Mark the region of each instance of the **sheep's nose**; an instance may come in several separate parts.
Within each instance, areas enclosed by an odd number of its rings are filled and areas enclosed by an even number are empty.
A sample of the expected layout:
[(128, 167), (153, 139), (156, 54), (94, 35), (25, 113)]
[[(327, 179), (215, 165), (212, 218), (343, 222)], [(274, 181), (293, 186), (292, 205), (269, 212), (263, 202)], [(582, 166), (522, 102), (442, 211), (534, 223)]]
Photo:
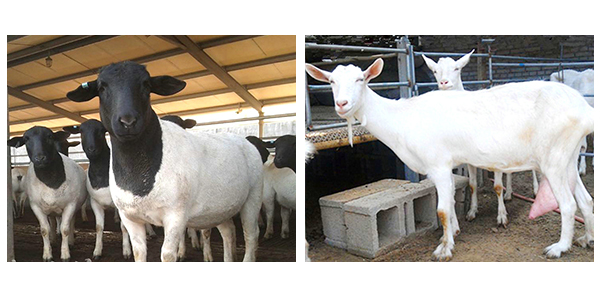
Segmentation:
[(119, 121), (123, 127), (128, 128), (134, 126), (137, 120), (134, 116), (128, 115), (127, 115), (119, 118)]
[(17, 178), (20, 182), (23, 176), (22, 175), (18, 175)]
[(340, 101), (336, 101), (336, 105), (341, 108), (342, 108), (348, 104), (348, 101), (346, 100), (338, 100)]
[(34, 162), (44, 162), (46, 160), (46, 156), (44, 155), (40, 155), (36, 156), (33, 158)]

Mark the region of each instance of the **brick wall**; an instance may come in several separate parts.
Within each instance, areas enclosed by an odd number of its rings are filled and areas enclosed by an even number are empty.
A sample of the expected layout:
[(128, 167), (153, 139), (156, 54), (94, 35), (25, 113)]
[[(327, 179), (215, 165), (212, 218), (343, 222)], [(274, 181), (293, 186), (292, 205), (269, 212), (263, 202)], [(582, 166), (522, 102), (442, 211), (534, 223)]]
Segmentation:
[[(483, 53), (487, 53), (487, 48), (481, 45), (481, 38), (493, 38), (492, 48), (493, 54), (502, 55), (535, 57), (560, 58), (560, 45), (563, 44), (563, 57), (580, 61), (593, 61), (593, 36), (418, 36), (413, 36), (411, 41), (419, 50), (429, 52), (443, 52), (466, 53), (474, 49)], [(557, 71), (557, 67), (494, 67), (493, 74), (494, 79), (510, 79), (514, 78), (531, 79), (539, 79), (548, 78), (551, 73)], [(471, 58), (470, 62), (463, 70), (462, 75), (463, 81), (477, 80), (477, 58)], [(488, 78), (487, 57), (480, 60), (484, 71), (484, 81)], [(526, 62), (521, 60), (497, 59), (493, 62)], [(568, 67), (570, 69), (583, 70), (591, 67)]]

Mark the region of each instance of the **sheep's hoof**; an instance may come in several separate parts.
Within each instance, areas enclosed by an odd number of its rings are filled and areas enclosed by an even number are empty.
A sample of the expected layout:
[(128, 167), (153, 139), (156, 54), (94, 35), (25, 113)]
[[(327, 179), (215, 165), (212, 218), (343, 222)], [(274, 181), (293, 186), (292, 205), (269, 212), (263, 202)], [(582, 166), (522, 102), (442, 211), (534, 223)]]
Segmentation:
[(53, 261), (52, 257), (48, 258), (44, 258), (43, 261), (46, 262), (52, 262)]
[(185, 257), (181, 256), (183, 257), (179, 257), (178, 255), (177, 260), (177, 262), (184, 262), (185, 261)]
[(286, 239), (289, 238), (289, 232), (288, 232), (283, 233), (282, 231), (281, 237), (282, 239)]
[(64, 258), (66, 259), (61, 259), (62, 262), (68, 262), (71, 260), (68, 258)]
[(93, 260), (95, 261), (99, 261), (101, 259), (101, 255), (95, 255), (97, 256), (93, 256)]
[(272, 238), (272, 233), (265, 233), (263, 237), (265, 239), (263, 240), (267, 240), (271, 238)]

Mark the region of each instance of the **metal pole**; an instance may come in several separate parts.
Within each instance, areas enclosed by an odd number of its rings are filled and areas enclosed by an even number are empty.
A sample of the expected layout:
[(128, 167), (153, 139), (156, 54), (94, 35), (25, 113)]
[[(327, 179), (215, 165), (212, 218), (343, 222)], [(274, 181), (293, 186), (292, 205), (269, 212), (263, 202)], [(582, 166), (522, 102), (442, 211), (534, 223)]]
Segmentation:
[(576, 62), (562, 63), (558, 62), (560, 63), (496, 63), (492, 64), (495, 66), (510, 67), (533, 67), (537, 66), (542, 67), (557, 67), (561, 68), (565, 66), (571, 66), (575, 67), (582, 66), (593, 66), (595, 62)]
[(305, 71), (305, 112), (305, 116), (306, 120), (305, 125), (307, 128), (311, 126), (312, 122), (312, 118), (310, 101), (308, 83), (308, 79)]
[(329, 44), (325, 45), (323, 44), (309, 43), (305, 43), (305, 49), (322, 49), (335, 50), (352, 51), (367, 52), (390, 53), (406, 53), (406, 49), (389, 48), (373, 47), (354, 46), (338, 45), (333, 45)]

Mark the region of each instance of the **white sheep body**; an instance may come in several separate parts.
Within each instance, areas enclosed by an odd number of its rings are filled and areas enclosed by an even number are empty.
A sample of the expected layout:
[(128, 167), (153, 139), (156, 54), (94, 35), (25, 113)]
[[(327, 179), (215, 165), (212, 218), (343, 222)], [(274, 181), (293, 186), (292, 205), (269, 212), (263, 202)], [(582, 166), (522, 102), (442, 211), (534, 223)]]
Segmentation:
[(267, 218), (267, 225), (265, 233), (265, 238), (270, 238), (273, 232), (274, 201), (276, 200), (281, 206), (282, 224), (282, 238), (287, 238), (289, 234), (289, 216), (292, 210), (296, 210), (296, 173), (289, 168), (277, 168), (273, 162), (274, 156), (270, 155), (263, 166), (264, 181), (263, 194), (263, 203), (265, 207)]
[(72, 224), (75, 211), (80, 208), (87, 196), (85, 171), (71, 159), (59, 153), (63, 163), (66, 180), (57, 189), (53, 189), (47, 186), (36, 177), (33, 163), (30, 164), (25, 180), (25, 190), (29, 198), (31, 208), (40, 222), (40, 227), (44, 241), (43, 259), (47, 261), (52, 258), (52, 253), (50, 243), (48, 237), (54, 234), (54, 229), (49, 227), (48, 218), (61, 217), (61, 232), (63, 232), (63, 238), (61, 248), (61, 260), (70, 260), (70, 254), (68, 245), (73, 243), (64, 234), (66, 228), (71, 226), (68, 235), (73, 236), (73, 232)]

